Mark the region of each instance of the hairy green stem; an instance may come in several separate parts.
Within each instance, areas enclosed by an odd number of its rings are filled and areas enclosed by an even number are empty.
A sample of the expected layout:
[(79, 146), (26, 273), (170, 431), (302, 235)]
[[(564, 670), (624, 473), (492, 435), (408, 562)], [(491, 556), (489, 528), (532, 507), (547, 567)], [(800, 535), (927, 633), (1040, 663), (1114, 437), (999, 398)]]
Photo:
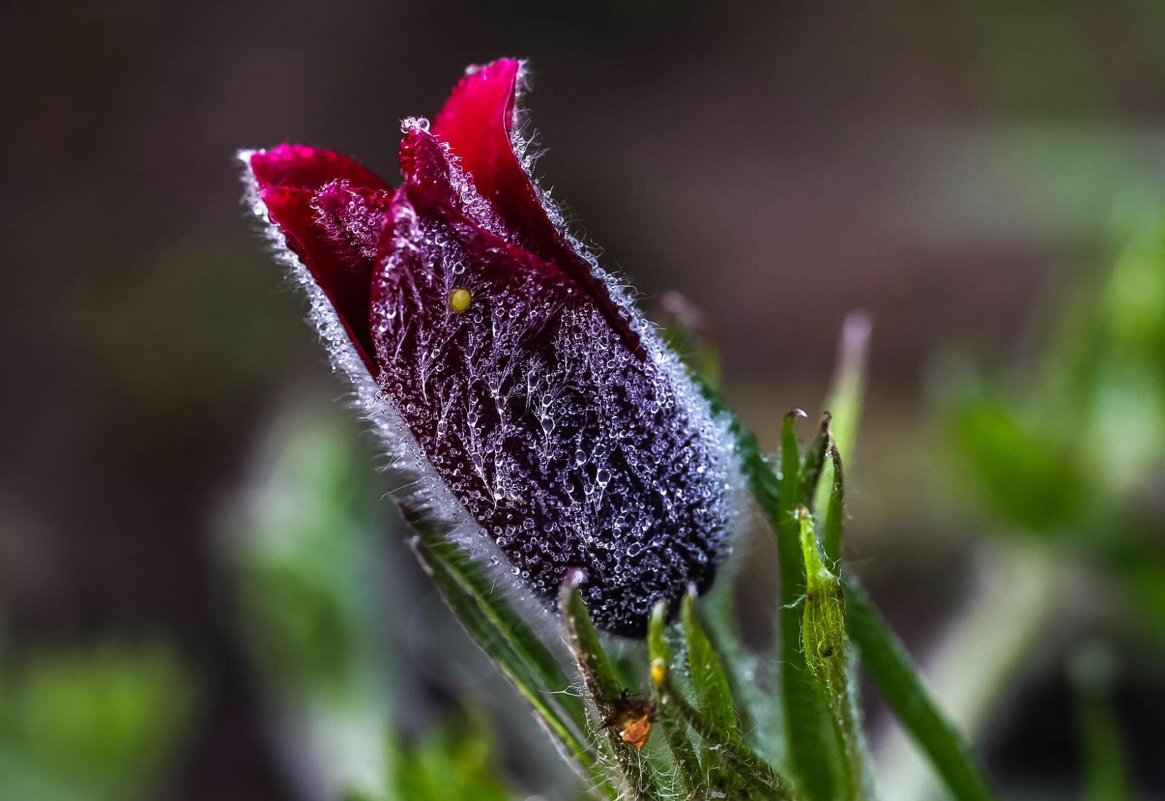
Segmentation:
[(566, 622), (570, 648), (576, 659), (586, 693), (593, 704), (596, 717), (591, 728), (593, 733), (605, 736), (608, 746), (606, 752), (611, 758), (611, 767), (619, 780), (625, 795), (638, 801), (656, 801), (658, 795), (651, 779), (644, 770), (638, 750), (621, 739), (619, 734), (608, 722), (616, 717), (618, 704), (624, 695), (578, 589), (581, 577), (576, 570), (569, 575), (562, 588), (559, 604), (560, 612)]
[(802, 626), (802, 644), (806, 666), (830, 712), (841, 758), (838, 773), (838, 794), (841, 801), (857, 801), (863, 797), (866, 789), (864, 747), (852, 678), (850, 646), (846, 633), (844, 596), (839, 579), (823, 562), (812, 517), (803, 506), (799, 515), (806, 580)]
[(796, 418), (806, 416), (799, 409), (786, 414), (782, 427), (779, 494), (776, 511), (768, 518), (776, 534), (779, 564), (779, 623), (780, 683), (787, 742), (793, 771), (802, 790), (814, 801), (836, 801), (840, 791), (840, 756), (829, 713), (806, 664), (802, 641), (802, 609), (806, 588), (801, 542), (801, 524), (798, 517), (806, 489), (801, 480), (801, 458), (793, 427)]

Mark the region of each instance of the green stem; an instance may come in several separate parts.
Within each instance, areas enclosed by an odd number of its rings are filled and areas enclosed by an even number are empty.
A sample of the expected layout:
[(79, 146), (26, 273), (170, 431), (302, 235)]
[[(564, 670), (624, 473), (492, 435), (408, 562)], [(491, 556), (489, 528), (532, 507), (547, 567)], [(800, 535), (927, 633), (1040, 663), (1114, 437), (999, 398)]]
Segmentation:
[(1077, 739), (1082, 756), (1083, 798), (1087, 801), (1131, 801), (1135, 796), (1128, 768), (1127, 751), (1112, 696), (1113, 672), (1112, 656), (1102, 644), (1094, 643), (1080, 649), (1070, 664), (1070, 677), (1075, 690)]
[(638, 750), (623, 741), (613, 727), (603, 725), (605, 721), (611, 720), (616, 712), (616, 705), (624, 695), (578, 589), (579, 573), (574, 571), (563, 584), (559, 602), (560, 612), (566, 622), (570, 648), (576, 659), (586, 692), (594, 704), (596, 716), (591, 730), (596, 733), (605, 733), (611, 757), (626, 796), (641, 801), (655, 801), (658, 797), (651, 778), (644, 771)]
[(652, 681), (653, 697), (675, 766), (678, 788), (688, 800), (698, 798), (698, 789), (703, 785), (700, 763), (688, 734), (688, 727), (674, 706), (663, 703), (661, 686), (671, 668), (671, 654), (665, 631), (667, 607), (666, 601), (660, 601), (654, 606), (649, 623), (648, 646), (652, 674), (661, 678), (660, 682)]
[[(947, 718), (963, 736), (974, 741), (984, 729), (1004, 699), (1004, 691), (1055, 618), (1068, 587), (1066, 562), (1043, 547), (1006, 543), (987, 548), (981, 573), (984, 583), (927, 660), (927, 683), (935, 697), (942, 698)], [(876, 763), (883, 768), (876, 785), (885, 797), (911, 801), (933, 798), (937, 784), (908, 735), (914, 733), (895, 730), (879, 744)], [(975, 670), (967, 670), (967, 664), (975, 664)]]
[[(903, 646), (874, 607), (864, 590), (852, 575), (846, 574), (841, 581), (846, 593), (847, 631), (858, 648), (864, 665), (890, 707), (918, 745), (925, 752), (957, 801), (992, 801), (994, 794), (984, 777), (980, 765), (961, 735), (944, 716), (921, 683), (917, 670)], [(886, 795), (898, 801), (904, 796)]]
[(672, 706), (694, 731), (719, 752), (723, 758), (731, 762), (749, 783), (766, 793), (764, 797), (771, 798), (775, 801), (803, 801), (792, 786), (738, 737), (720, 727), (703, 715), (688, 703), (670, 681), (666, 679), (657, 683), (661, 704)]

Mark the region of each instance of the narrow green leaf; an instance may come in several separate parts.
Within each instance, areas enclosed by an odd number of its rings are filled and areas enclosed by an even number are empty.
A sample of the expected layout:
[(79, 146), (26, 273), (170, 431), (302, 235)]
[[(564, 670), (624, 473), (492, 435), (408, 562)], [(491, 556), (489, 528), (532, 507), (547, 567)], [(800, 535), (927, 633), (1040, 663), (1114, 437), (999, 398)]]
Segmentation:
[(1077, 735), (1083, 760), (1083, 798), (1087, 801), (1130, 801), (1135, 797), (1130, 778), (1124, 740), (1121, 734), (1111, 693), (1113, 667), (1111, 655), (1102, 645), (1094, 644), (1081, 650), (1072, 660), (1070, 673), (1076, 696)]
[(807, 669), (831, 713), (842, 757), (842, 764), (839, 779), (840, 798), (854, 801), (862, 797), (865, 784), (864, 751), (853, 684), (850, 677), (849, 643), (845, 628), (844, 596), (838, 577), (829, 570), (822, 560), (811, 515), (804, 507), (800, 516), (801, 543), (806, 575), (806, 588), (802, 626), (802, 646)]
[(754, 747), (765, 741), (765, 735), (773, 733), (763, 731), (754, 715), (770, 705), (770, 699), (751, 677), (757, 676), (759, 657), (743, 644), (737, 630), (737, 617), (731, 600), (734, 576), (725, 576), (730, 580), (713, 592), (699, 597), (699, 605), (693, 610), (712, 651), (718, 658), (730, 691), (729, 696), (734, 699), (739, 731)]
[(827, 564), (840, 571), (842, 550), (842, 535), (844, 522), (845, 488), (842, 461), (836, 443), (830, 442), (827, 450), (832, 468), (832, 485), (829, 489), (829, 499), (822, 526), (822, 543)]
[(994, 795), (975, 756), (963, 738), (947, 720), (922, 685), (916, 669), (903, 646), (874, 607), (864, 590), (851, 574), (842, 578), (847, 610), (846, 621), (848, 634), (858, 649), (863, 663), (887, 703), (921, 749), (928, 757), (956, 801), (990, 801)]
[(785, 416), (782, 428), (780, 493), (775, 520), (769, 520), (776, 532), (780, 575), (780, 682), (787, 743), (793, 769), (804, 792), (815, 801), (836, 801), (839, 795), (840, 754), (830, 715), (808, 672), (801, 646), (801, 606), (805, 591), (805, 576), (800, 537), (800, 524), (796, 516), (796, 503), (802, 486), (800, 473), (801, 459), (794, 429), (795, 418), (806, 416), (801, 410), (794, 410)]
[(738, 715), (725, 671), (711, 643), (697, 620), (694, 609), (693, 596), (689, 594), (684, 597), (682, 604), (682, 623), (687, 643), (687, 651), (691, 688), (695, 698), (697, 708), (717, 726), (738, 736), (740, 731)]
[(826, 463), (827, 452), (832, 442), (831, 425), (831, 416), (829, 412), (825, 412), (822, 416), (816, 435), (804, 455), (800, 469), (798, 497), (798, 502), (815, 512), (814, 501), (817, 487)]
[(696, 698), (696, 706), (708, 719), (725, 731), (740, 733), (740, 722), (726, 674), (708, 638), (697, 619), (692, 594), (685, 595), (681, 611), (684, 628), (684, 635), (687, 640), (687, 665), (692, 685), (692, 693)]
[(547, 692), (554, 693), (556, 703), (579, 731), (585, 729), (585, 713), (581, 699), (567, 692), (572, 683), (555, 657), (500, 593), (496, 591), (495, 582), (455, 544), (432, 526), (424, 523), (414, 514), (402, 509), (406, 518), (434, 558), (439, 559), (462, 589), (475, 600), (479, 610), (505, 640), (510, 650), (525, 663)]
[(703, 797), (696, 792), (702, 785), (702, 775), (699, 761), (688, 734), (688, 726), (673, 705), (666, 705), (662, 703), (659, 689), (666, 679), (671, 665), (671, 655), (665, 629), (667, 606), (666, 601), (660, 601), (654, 606), (649, 623), (648, 644), (654, 703), (676, 768), (676, 776), (680, 791), (690, 800)]
[(577, 586), (580, 577), (569, 577), (564, 586), (560, 606), (561, 613), (566, 621), (570, 637), (570, 646), (600, 714), (606, 717), (614, 710), (614, 702), (622, 695), (622, 689), (611, 667), (610, 662), (592, 622)]
[[(595, 771), (595, 758), (557, 702), (559, 696), (552, 696), (540, 683), (536, 669), (511, 645), (512, 632), (502, 631), (496, 620), (509, 618), (514, 612), (500, 597), (483, 599), (470, 592), (459, 581), (457, 577), (467, 569), (461, 562), (469, 559), (454, 544), (441, 540), (430, 543), (417, 536), (410, 541), (414, 552), (454, 615), (478, 645), (495, 663), (507, 679), (536, 711), (547, 728), (567, 753), (572, 757), (596, 780), (602, 779)], [(486, 608), (494, 608), (494, 615), (487, 614)]]
[(627, 697), (620, 686), (579, 592), (580, 571), (574, 571), (564, 583), (559, 604), (561, 614), (566, 622), (570, 647), (576, 659), (587, 693), (595, 708), (595, 718), (590, 729), (597, 734), (605, 734), (610, 749), (606, 752), (612, 759), (611, 767), (623, 786), (622, 791), (627, 797), (647, 801), (653, 801), (659, 797), (652, 779), (644, 771), (639, 752), (635, 747), (623, 741), (615, 727), (611, 725), (618, 717)]
[[(923, 688), (907, 655), (896, 637), (873, 607), (858, 584), (849, 577), (842, 576), (847, 602), (847, 630), (875, 682), (891, 707), (906, 728), (927, 753), (938, 772), (959, 801), (984, 801), (993, 795), (978, 762)], [(736, 440), (743, 473), (758, 504), (775, 531), (781, 517), (779, 499), (780, 482), (771, 465), (760, 451), (756, 437), (728, 412), (722, 399), (711, 387), (704, 386), (703, 391), (714, 411), (727, 417)]]
[(799, 801), (800, 797), (789, 782), (770, 765), (745, 744), (739, 737), (720, 727), (703, 715), (686, 700), (665, 674), (657, 684), (661, 707), (671, 706), (726, 764), (734, 770), (735, 774), (749, 786), (762, 792), (762, 797), (782, 801)]
[[(865, 380), (871, 325), (869, 318), (863, 312), (850, 313), (843, 324), (838, 351), (836, 370), (827, 399), (826, 408), (831, 416), (830, 426), (831, 436), (840, 451), (846, 454), (847, 459), (852, 459), (852, 455), (865, 385)], [(835, 480), (832, 464), (826, 462), (816, 491), (815, 504), (811, 505), (812, 510), (822, 508)]]
[[(742, 737), (739, 715), (725, 670), (708, 636), (696, 617), (693, 595), (687, 594), (682, 603), (682, 622), (688, 662), (688, 680), (694, 699), (696, 709), (713, 725), (739, 741)], [(716, 763), (721, 762), (716, 747), (705, 741), (701, 756), (708, 775), (708, 783), (714, 788), (730, 796), (741, 789), (742, 782), (735, 777), (732, 769)]]

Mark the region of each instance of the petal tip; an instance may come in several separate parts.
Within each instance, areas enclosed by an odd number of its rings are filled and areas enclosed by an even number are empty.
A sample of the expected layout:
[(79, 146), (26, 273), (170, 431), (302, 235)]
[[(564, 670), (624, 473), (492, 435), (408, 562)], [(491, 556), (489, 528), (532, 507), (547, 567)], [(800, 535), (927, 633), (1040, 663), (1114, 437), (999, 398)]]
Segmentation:
[(284, 186), (315, 190), (334, 180), (346, 180), (355, 186), (371, 189), (388, 189), (387, 185), (377, 176), (358, 162), (335, 151), (303, 145), (284, 143), (269, 149), (241, 150), (238, 155), (249, 167), (259, 187), (263, 189), (273, 186)]

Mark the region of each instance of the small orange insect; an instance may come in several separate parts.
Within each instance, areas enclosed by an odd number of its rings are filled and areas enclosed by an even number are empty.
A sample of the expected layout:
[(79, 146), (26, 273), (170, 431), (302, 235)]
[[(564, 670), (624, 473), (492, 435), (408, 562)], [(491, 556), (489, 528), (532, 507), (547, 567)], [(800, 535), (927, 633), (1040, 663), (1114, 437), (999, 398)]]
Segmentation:
[(622, 695), (615, 703), (613, 711), (602, 724), (603, 729), (617, 729), (621, 739), (638, 750), (642, 749), (647, 742), (656, 716), (656, 707), (652, 702), (631, 696), (625, 689)]

